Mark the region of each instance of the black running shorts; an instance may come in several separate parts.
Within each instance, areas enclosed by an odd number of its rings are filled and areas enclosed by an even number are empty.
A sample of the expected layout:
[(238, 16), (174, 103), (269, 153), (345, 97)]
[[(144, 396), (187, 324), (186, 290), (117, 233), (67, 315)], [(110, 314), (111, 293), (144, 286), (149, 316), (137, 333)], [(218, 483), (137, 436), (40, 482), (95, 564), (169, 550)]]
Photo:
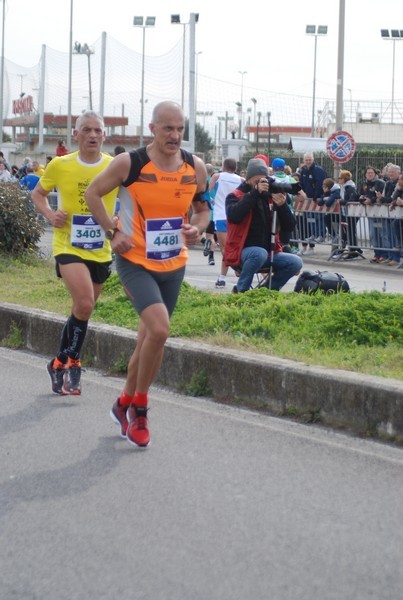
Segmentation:
[(206, 233), (210, 234), (214, 234), (215, 232), (215, 224), (213, 220), (210, 220), (210, 221), (207, 227), (206, 232)]
[(98, 284), (103, 284), (107, 280), (111, 273), (111, 262), (102, 262), (86, 260), (76, 255), (68, 254), (60, 254), (55, 256), (56, 264), (56, 271), (57, 277), (62, 278), (60, 271), (59, 265), (62, 265), (74, 263), (81, 263), (86, 265), (90, 273), (92, 282)]
[(153, 304), (163, 303), (167, 309), (170, 316), (173, 313), (180, 291), (181, 284), (183, 280), (185, 272), (185, 266), (174, 271), (164, 272), (159, 272), (149, 271), (144, 268), (129, 261), (121, 256), (116, 255), (116, 267), (118, 275), (128, 297), (138, 314), (140, 314), (144, 309)]

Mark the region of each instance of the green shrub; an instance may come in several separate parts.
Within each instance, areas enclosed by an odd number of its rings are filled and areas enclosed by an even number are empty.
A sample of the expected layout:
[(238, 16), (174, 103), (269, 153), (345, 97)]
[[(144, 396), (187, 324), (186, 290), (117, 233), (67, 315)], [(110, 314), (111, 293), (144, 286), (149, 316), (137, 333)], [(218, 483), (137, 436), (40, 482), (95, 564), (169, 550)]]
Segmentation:
[(1, 345), (8, 348), (14, 349), (18, 349), (24, 347), (24, 338), (23, 333), (20, 327), (13, 321), (12, 321), (9, 332), (9, 335), (5, 337), (1, 340)]
[(190, 396), (196, 397), (205, 396), (211, 395), (211, 389), (208, 384), (208, 378), (207, 374), (204, 370), (200, 370), (193, 373), (189, 383), (186, 387), (186, 394)]
[(43, 225), (37, 221), (36, 212), (34, 208), (28, 191), (19, 189), (16, 185), (7, 183), (0, 184), (0, 252), (11, 254), (15, 256), (30, 252), (36, 251), (42, 234), (44, 229)]

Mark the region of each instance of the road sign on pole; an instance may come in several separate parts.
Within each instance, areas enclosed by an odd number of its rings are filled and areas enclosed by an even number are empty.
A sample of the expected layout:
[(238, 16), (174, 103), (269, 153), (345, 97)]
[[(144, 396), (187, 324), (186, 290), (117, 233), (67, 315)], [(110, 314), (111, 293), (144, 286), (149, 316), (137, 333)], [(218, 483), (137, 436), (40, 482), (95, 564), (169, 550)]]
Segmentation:
[(330, 136), (327, 141), (327, 152), (329, 157), (335, 162), (340, 163), (348, 162), (354, 155), (356, 146), (355, 141), (350, 133), (343, 131), (337, 131)]

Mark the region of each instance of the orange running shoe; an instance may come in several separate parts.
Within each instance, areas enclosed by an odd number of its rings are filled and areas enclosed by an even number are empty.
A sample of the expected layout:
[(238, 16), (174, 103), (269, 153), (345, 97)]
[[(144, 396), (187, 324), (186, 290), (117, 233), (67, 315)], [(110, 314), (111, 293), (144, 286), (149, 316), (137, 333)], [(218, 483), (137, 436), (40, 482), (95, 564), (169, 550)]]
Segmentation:
[(70, 395), (81, 395), (81, 370), (82, 372), (81, 364), (79, 359), (75, 360), (69, 358), (68, 360), (66, 374), (64, 379), (63, 388), (63, 393)]
[(53, 358), (47, 365), (47, 370), (50, 376), (52, 384), (52, 391), (56, 394), (63, 395), (66, 393), (63, 389), (63, 385), (64, 379), (66, 372), (65, 365), (56, 358)]

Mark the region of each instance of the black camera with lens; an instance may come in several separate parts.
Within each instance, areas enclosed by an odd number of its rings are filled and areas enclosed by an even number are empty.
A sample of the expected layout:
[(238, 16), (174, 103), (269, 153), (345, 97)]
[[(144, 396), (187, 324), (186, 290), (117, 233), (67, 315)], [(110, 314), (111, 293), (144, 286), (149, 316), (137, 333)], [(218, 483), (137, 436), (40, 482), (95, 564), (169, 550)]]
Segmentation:
[(289, 183), (285, 182), (283, 183), (274, 177), (270, 176), (266, 178), (269, 184), (269, 192), (273, 194), (274, 193), (282, 193), (286, 194), (297, 195), (302, 188), (299, 182), (295, 182)]

